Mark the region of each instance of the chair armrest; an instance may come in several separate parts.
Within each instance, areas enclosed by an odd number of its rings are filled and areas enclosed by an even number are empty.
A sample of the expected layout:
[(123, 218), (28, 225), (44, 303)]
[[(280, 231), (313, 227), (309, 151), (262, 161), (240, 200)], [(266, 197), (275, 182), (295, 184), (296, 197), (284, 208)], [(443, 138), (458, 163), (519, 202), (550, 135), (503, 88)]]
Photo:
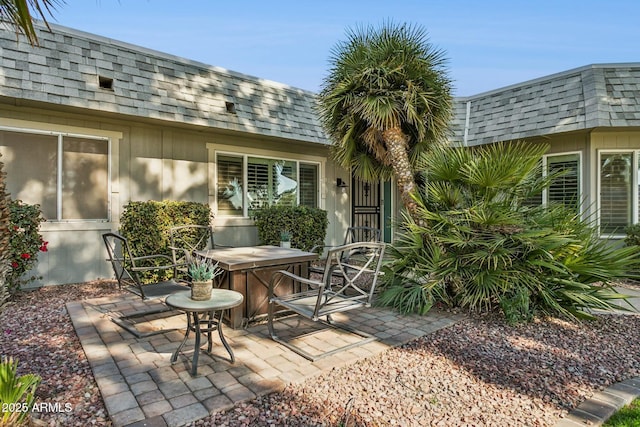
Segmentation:
[(319, 255), (323, 255), (322, 254), (326, 248), (332, 248), (336, 246), (326, 245), (315, 245), (308, 251), (310, 252), (314, 252), (318, 249), (322, 248), (323, 249), (320, 253), (319, 251)]
[(302, 277), (285, 270), (279, 270), (275, 272), (271, 275), (271, 280), (273, 283), (274, 278), (278, 275), (286, 276), (297, 282), (306, 284), (313, 287), (320, 287), (324, 284), (320, 281), (313, 280)]
[(142, 267), (136, 266), (135, 268), (131, 268), (132, 271), (147, 271), (154, 270), (171, 269), (175, 267), (176, 265), (170, 256), (161, 254), (154, 255), (149, 255), (137, 257), (133, 257), (134, 262), (154, 260), (158, 259), (169, 263), (157, 266)]

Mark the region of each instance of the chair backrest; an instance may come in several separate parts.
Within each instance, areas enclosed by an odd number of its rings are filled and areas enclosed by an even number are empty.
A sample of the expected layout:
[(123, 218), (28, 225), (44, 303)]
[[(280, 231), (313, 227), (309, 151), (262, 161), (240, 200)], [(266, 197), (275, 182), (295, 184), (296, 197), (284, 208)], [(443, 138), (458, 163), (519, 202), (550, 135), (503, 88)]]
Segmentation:
[(351, 243), (362, 242), (381, 242), (381, 230), (376, 228), (364, 226), (360, 226), (356, 227), (348, 227), (343, 244), (346, 245)]
[[(379, 276), (385, 251), (385, 244), (381, 242), (357, 242), (329, 249), (322, 280), (321, 298), (319, 298), (316, 307), (316, 315), (323, 315), (320, 313), (344, 311), (361, 306), (369, 306), (372, 301)], [(358, 254), (356, 262), (352, 254)]]
[(131, 267), (135, 268), (135, 261), (132, 255), (126, 238), (116, 233), (109, 232), (102, 235), (107, 250), (108, 260), (111, 264), (120, 289), (130, 286), (137, 286), (139, 282), (135, 272), (130, 272)]
[(170, 244), (174, 264), (180, 266), (185, 266), (191, 262), (195, 251), (199, 250), (214, 249), (215, 247), (213, 233), (211, 226), (195, 225), (183, 225), (169, 228)]

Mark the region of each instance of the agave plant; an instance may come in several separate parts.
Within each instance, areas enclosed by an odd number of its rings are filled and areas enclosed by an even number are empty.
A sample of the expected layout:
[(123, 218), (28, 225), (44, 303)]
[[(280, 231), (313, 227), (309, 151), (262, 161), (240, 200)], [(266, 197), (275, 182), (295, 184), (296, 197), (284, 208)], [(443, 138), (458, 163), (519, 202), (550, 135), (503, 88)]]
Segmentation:
[(188, 265), (188, 273), (193, 282), (203, 282), (212, 280), (223, 272), (219, 267), (218, 269), (218, 263), (214, 263), (211, 259), (206, 259), (196, 258)]
[(4, 357), (0, 363), (0, 403), (3, 409), (0, 413), (0, 425), (5, 426), (17, 426), (26, 422), (28, 418), (35, 399), (35, 391), (41, 380), (39, 376), (33, 374), (17, 375), (17, 371), (18, 361), (11, 358)]
[(539, 160), (549, 147), (545, 145), (518, 143), (511, 144), (501, 143), (474, 149), (440, 147), (422, 158), (422, 169), (427, 171), (417, 202), (420, 221), (408, 216), (403, 219), (404, 234), (391, 251), (395, 261), (390, 264), (391, 274), (385, 275), (385, 290), (380, 301), (406, 312), (427, 312), (435, 302), (442, 302), (475, 311), (501, 310), (510, 322), (527, 321), (536, 313), (576, 318), (588, 318), (592, 309), (622, 309), (613, 301), (624, 298), (609, 285), (613, 281), (627, 276), (638, 264), (638, 247), (615, 247), (599, 239), (594, 228), (562, 205), (534, 206), (529, 201), (555, 177), (542, 177)]

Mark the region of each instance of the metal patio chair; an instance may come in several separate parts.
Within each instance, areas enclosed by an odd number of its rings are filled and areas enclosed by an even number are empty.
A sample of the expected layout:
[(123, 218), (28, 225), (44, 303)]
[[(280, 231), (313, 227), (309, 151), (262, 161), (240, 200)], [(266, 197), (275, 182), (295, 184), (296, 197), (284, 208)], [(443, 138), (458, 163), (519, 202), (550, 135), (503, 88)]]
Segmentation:
[[(357, 227), (348, 227), (344, 239), (343, 245), (360, 242), (381, 242), (381, 230), (376, 228), (361, 226)], [(309, 274), (313, 273), (321, 275), (324, 271), (324, 266), (320, 265), (311, 265), (309, 268)], [(315, 252), (319, 251), (321, 255), (324, 250), (335, 248), (332, 246), (315, 245), (309, 252)], [(359, 252), (355, 251), (348, 253), (344, 253), (345, 256), (357, 256)]]
[[(331, 315), (371, 305), (384, 256), (385, 244), (380, 242), (357, 242), (329, 249), (321, 280), (314, 280), (296, 275), (284, 270), (277, 271), (272, 276), (269, 288), (268, 327), (271, 338), (304, 357), (313, 361), (366, 343), (376, 339), (369, 334), (357, 330), (346, 324), (333, 322)], [(280, 338), (275, 331), (275, 305), (279, 305), (296, 314), (314, 322), (320, 322), (328, 326), (344, 329), (361, 337), (359, 341), (316, 355), (310, 353), (289, 341)], [(278, 296), (275, 291), (283, 279), (291, 279), (301, 292)], [(356, 264), (350, 263), (352, 253), (358, 253), (361, 261)]]
[(173, 227), (169, 229), (170, 246), (172, 253), (172, 260), (176, 270), (175, 276), (187, 281), (191, 282), (188, 272), (188, 266), (193, 260), (196, 251), (228, 247), (228, 246), (216, 244), (214, 240), (214, 233), (211, 226), (195, 225), (183, 225)]
[[(177, 266), (169, 256), (159, 254), (133, 257), (127, 239), (118, 233), (109, 232), (102, 235), (108, 254), (108, 260), (112, 266), (119, 288), (131, 292), (146, 301), (155, 300), (162, 300), (162, 307), (149, 308), (124, 315), (112, 318), (114, 322), (133, 334), (137, 337), (142, 337), (165, 332), (167, 330), (161, 330), (143, 333), (136, 329), (135, 319), (160, 313), (174, 311), (164, 304), (164, 299), (173, 293), (190, 289), (187, 283), (176, 280), (175, 275)], [(143, 284), (139, 274), (148, 271), (168, 271), (172, 274), (170, 279), (154, 283)]]

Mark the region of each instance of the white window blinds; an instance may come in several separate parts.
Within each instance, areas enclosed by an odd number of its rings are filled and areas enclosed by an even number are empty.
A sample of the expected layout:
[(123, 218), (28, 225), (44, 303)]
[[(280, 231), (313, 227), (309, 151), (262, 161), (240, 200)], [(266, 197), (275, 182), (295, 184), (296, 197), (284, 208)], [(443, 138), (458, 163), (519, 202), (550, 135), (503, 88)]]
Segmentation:
[(632, 167), (633, 153), (630, 152), (626, 153), (601, 153), (600, 160), (600, 233), (605, 234), (615, 233), (619, 234), (624, 233), (624, 228), (632, 224)]
[(551, 183), (546, 192), (546, 203), (551, 204), (556, 203), (564, 205), (578, 213), (580, 205), (580, 191), (579, 156), (576, 152), (575, 154), (558, 155), (548, 156), (546, 160), (547, 166), (546, 171), (547, 175), (552, 177)]

